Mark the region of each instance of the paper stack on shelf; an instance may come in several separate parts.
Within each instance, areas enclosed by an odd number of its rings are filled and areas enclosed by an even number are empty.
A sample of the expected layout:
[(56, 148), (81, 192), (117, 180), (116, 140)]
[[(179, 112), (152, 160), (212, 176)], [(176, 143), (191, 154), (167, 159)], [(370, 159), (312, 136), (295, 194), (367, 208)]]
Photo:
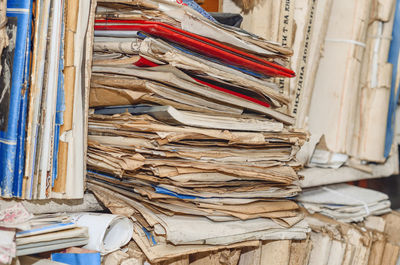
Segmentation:
[(282, 109), (290, 103), (287, 96), (281, 93), (272, 78), (291, 77), (295, 74), (285, 67), (291, 52), (281, 46), (234, 28), (226, 27), (207, 19), (188, 7), (164, 1), (143, 1), (133, 3), (129, 1), (99, 1), (96, 16), (90, 103), (88, 147), (88, 187), (112, 212), (132, 217), (135, 222), (133, 238), (152, 263), (187, 254), (256, 245), (258, 240), (289, 239), (304, 239), (308, 230), (296, 203), (287, 199), (300, 192), (297, 172), (301, 167), (294, 156), (308, 136), (304, 131), (292, 129), (293, 118)]
[(391, 211), (389, 198), (386, 194), (372, 190), (346, 184), (335, 184), (337, 185), (332, 185), (308, 189), (303, 191), (302, 194), (297, 197), (296, 200), (311, 213), (320, 213), (342, 222), (360, 222), (370, 215), (381, 215)]
[(86, 113), (87, 107), (84, 80), (89, 75), (84, 70), (85, 47), (91, 1), (66, 1), (44, 0), (35, 1), (35, 10), (32, 10), (32, 0), (8, 1), (7, 16), (7, 31), (9, 44), (4, 50), (1, 58), (1, 104), (0, 161), (1, 165), (0, 180), (0, 197), (16, 197), (29, 199), (62, 198), (81, 198), (83, 194), (85, 158)]

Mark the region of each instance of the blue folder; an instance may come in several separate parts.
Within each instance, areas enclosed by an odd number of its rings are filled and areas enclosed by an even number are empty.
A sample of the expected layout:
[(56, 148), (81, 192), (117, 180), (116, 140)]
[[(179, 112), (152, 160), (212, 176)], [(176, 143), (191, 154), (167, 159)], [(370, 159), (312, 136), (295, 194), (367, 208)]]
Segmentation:
[(10, 40), (10, 45), (3, 52), (1, 59), (1, 63), (3, 67), (0, 77), (0, 196), (7, 197), (19, 196), (22, 186), (24, 142), (28, 83), (29, 73), (29, 60), (31, 36), (32, 8), (32, 0), (8, 0), (7, 7), (7, 33)]

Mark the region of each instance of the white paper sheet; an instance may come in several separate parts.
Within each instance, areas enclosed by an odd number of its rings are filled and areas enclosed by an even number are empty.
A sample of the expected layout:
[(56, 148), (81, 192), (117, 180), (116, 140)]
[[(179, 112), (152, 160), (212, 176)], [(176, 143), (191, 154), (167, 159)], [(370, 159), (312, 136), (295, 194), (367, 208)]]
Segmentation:
[(101, 254), (106, 254), (114, 251), (127, 244), (131, 240), (133, 232), (133, 225), (131, 220), (125, 217), (110, 214), (92, 213), (79, 213), (71, 215), (71, 216), (76, 224), (80, 226), (88, 227), (89, 239), (89, 243), (83, 247), (85, 248), (101, 252)]

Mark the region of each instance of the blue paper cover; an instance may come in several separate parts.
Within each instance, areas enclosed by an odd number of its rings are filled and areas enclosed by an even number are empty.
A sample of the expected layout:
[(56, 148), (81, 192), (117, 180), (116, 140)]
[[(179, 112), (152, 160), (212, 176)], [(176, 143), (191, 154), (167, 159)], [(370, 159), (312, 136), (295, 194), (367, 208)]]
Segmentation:
[(83, 253), (79, 254), (69, 253), (55, 253), (51, 254), (51, 260), (54, 261), (72, 265), (100, 265), (101, 263), (101, 258), (100, 253)]
[[(52, 165), (53, 163), (52, 172), (52, 187), (54, 187), (55, 179), (57, 178), (58, 168), (58, 156), (59, 148), (60, 128), (63, 124), (63, 118), (65, 109), (64, 86), (64, 77), (63, 73), (64, 69), (64, 49), (60, 49), (59, 71), (58, 78), (57, 96), (55, 121), (54, 136), (53, 158)], [(64, 19), (62, 23), (61, 44), (64, 48)], [(64, 17), (64, 12), (63, 15)]]
[(0, 195), (6, 197), (18, 196), (22, 180), (17, 180), (21, 175), (20, 170), (21, 163), (18, 157), (23, 151), (26, 111), (26, 93), (27, 87), (26, 82), (28, 79), (29, 55), (31, 31), (32, 9), (32, 0), (8, 0), (7, 7), (7, 33), (10, 40), (10, 44), (3, 52), (1, 59), (2, 70), (0, 80), (0, 183)]

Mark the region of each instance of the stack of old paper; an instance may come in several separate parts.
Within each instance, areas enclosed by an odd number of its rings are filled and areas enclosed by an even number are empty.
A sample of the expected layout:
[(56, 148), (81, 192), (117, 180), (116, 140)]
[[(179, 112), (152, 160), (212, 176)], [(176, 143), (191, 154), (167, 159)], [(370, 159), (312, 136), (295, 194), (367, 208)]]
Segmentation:
[(345, 184), (340, 184), (306, 190), (298, 199), (305, 208), (311, 212), (319, 212), (330, 217), (343, 222), (357, 222), (361, 221), (366, 217), (372, 215), (380, 215), (390, 211), (390, 202), (387, 195), (379, 192), (354, 186)]
[[(223, 203), (213, 204), (211, 200), (191, 199), (188, 195), (186, 200), (175, 198), (159, 193), (154, 193), (155, 196), (165, 198), (161, 200), (150, 200), (131, 190), (117, 188), (99, 181), (89, 180), (88, 186), (113, 213), (131, 217), (134, 221), (134, 228), (133, 239), (151, 262), (157, 262), (195, 253), (214, 251), (221, 249), (228, 249), (257, 246), (259, 240), (294, 239), (304, 239), (308, 230), (307, 224), (298, 217), (280, 218), (250, 217), (258, 214), (254, 208), (258, 207), (259, 211), (271, 211), (267, 204), (274, 205), (271, 201), (264, 201), (252, 203), (250, 199), (235, 199), (224, 199), (225, 202), (244, 203), (239, 205)], [(275, 202), (277, 208), (285, 209), (284, 202)], [(248, 219), (240, 219), (234, 216), (239, 214)], [(195, 203), (199, 203), (200, 207), (194, 207)], [(263, 216), (269, 216), (266, 212)], [(283, 213), (278, 210), (277, 214)], [(237, 213), (233, 212), (236, 208)], [(289, 212), (292, 210), (283, 210)]]
[(45, 252), (61, 249), (74, 246), (82, 246), (88, 243), (89, 236), (87, 227), (77, 225), (68, 215), (59, 213), (57, 214), (37, 215), (30, 219), (20, 231), (16, 233), (16, 242), (17, 250), (16, 252), (17, 256), (21, 256)]
[(317, 212), (342, 222), (359, 222), (371, 215), (381, 215), (390, 211), (390, 202), (388, 196), (384, 193), (347, 184), (334, 184), (336, 185), (331, 185), (304, 190), (302, 194), (297, 197), (297, 199), (309, 212), (313, 213)]
[(304, 239), (308, 230), (296, 203), (288, 199), (300, 192), (297, 172), (301, 167), (294, 157), (308, 135), (290, 126), (295, 120), (282, 109), (289, 104), (288, 96), (280, 93), (272, 78), (292, 77), (292, 71), (283, 67), (291, 51), (275, 43), (256, 37), (238, 29), (228, 28), (208, 20), (190, 8), (165, 1), (142, 1), (132, 2), (99, 1), (96, 17), (93, 62), (91, 84), (88, 147), (88, 188), (114, 213), (131, 217), (134, 221), (134, 239), (151, 262), (155, 262), (192, 253), (259, 244), (256, 240), (291, 239)]

